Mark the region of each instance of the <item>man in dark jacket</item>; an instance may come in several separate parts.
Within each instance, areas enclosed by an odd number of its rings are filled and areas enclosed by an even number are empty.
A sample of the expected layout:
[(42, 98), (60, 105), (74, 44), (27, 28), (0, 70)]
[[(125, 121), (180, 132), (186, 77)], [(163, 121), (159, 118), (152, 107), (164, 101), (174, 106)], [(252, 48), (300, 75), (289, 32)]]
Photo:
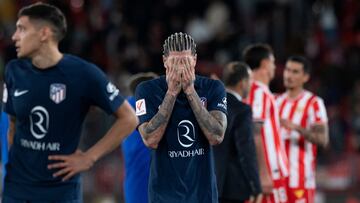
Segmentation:
[(223, 143), (214, 148), (216, 168), (217, 183), (220, 203), (238, 203), (248, 200), (252, 202), (261, 202), (261, 188), (259, 179), (255, 145), (254, 143), (252, 113), (250, 106), (242, 102), (242, 98), (247, 97), (250, 87), (250, 77), (251, 71), (246, 64), (239, 62), (231, 62), (225, 67), (223, 74), (223, 81), (226, 87), (227, 94), (228, 116), (228, 124)]

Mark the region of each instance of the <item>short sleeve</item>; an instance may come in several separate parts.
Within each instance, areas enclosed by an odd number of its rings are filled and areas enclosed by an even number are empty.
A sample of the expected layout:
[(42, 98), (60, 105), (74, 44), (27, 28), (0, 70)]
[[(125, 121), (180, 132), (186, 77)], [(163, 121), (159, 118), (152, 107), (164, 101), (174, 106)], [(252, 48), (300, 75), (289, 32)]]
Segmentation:
[(13, 87), (12, 77), (10, 72), (11, 70), (10, 66), (11, 62), (6, 66), (5, 71), (5, 75), (4, 80), (5, 78), (5, 82), (3, 85), (3, 95), (2, 99), (3, 105), (3, 111), (9, 114), (14, 116), (15, 115), (15, 111), (14, 111), (12, 99), (10, 94)]
[(149, 82), (141, 82), (137, 87), (135, 91), (135, 97), (136, 101), (135, 106), (136, 115), (138, 116), (140, 123), (141, 124), (150, 121), (152, 118), (157, 113), (158, 109), (154, 103), (153, 99), (152, 94), (153, 91)]
[(217, 110), (221, 111), (226, 114), (227, 114), (227, 98), (225, 88), (222, 82), (217, 80), (212, 80), (213, 84), (210, 89), (209, 92), (210, 97), (209, 98), (207, 110), (210, 111)]
[(89, 68), (88, 73), (89, 75), (88, 79), (87, 93), (90, 98), (92, 102), (91, 103), (99, 107), (109, 114), (113, 113), (121, 106), (124, 101), (124, 98), (116, 86), (108, 80), (105, 74), (99, 68), (92, 64), (89, 64)]
[(251, 106), (253, 114), (253, 120), (256, 121), (264, 121), (266, 118), (266, 110), (267, 96), (264, 91), (262, 91), (259, 87), (256, 91), (255, 89), (253, 101), (251, 104)]
[(309, 111), (310, 117), (310, 123), (327, 123), (328, 121), (328, 119), (325, 106), (323, 101), (321, 98), (317, 97), (311, 105), (310, 112)]

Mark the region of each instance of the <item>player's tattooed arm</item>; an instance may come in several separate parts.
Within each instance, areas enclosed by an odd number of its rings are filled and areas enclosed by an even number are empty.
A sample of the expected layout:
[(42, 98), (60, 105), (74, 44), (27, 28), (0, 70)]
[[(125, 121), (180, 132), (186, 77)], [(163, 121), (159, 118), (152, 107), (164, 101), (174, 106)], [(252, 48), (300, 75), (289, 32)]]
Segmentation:
[(327, 147), (329, 140), (328, 130), (328, 126), (325, 124), (314, 124), (316, 125), (312, 125), (309, 130), (303, 128), (299, 126), (296, 130), (300, 132), (304, 137), (304, 138), (313, 143), (319, 145), (323, 147)]
[(163, 101), (159, 108), (157, 114), (148, 122), (146, 122), (139, 126), (139, 131), (146, 146), (155, 149), (158, 147), (158, 144), (162, 138), (166, 129), (168, 123), (175, 104), (176, 98), (181, 90), (180, 72), (178, 71), (178, 67), (180, 63), (180, 59), (176, 58), (170, 58), (165, 61), (164, 64), (166, 68), (166, 80), (168, 88)]
[(188, 100), (201, 129), (211, 145), (215, 145), (221, 143), (224, 137), (225, 132), (227, 125), (227, 120), (226, 116), (223, 112), (216, 110), (210, 112), (203, 106), (199, 97), (194, 87), (194, 83), (196, 78), (195, 75), (195, 65), (196, 63), (194, 58), (186, 58), (181, 61), (185, 68), (182, 69), (181, 80), (181, 85), (184, 92)]
[(299, 132), (300, 134), (304, 136), (305, 139), (315, 144), (320, 146), (325, 147), (327, 146), (329, 141), (328, 128), (327, 124), (323, 123), (320, 123), (312, 125), (309, 129), (306, 129), (298, 125), (292, 123), (291, 121), (282, 119), (281, 121), (281, 125), (286, 128), (291, 130), (295, 130)]
[(146, 146), (155, 149), (157, 148), (158, 144), (162, 138), (166, 129), (169, 120), (175, 103), (176, 98), (177, 97), (172, 94), (168, 92), (167, 92), (163, 101), (159, 108), (159, 110), (151, 120), (140, 125), (138, 129)]
[(9, 126), (7, 134), (8, 138), (8, 145), (9, 149), (11, 145), (12, 146), (14, 140), (15, 130), (15, 126), (16, 118), (14, 116), (10, 116), (9, 114)]
[(222, 112), (217, 110), (211, 111), (210, 112), (203, 106), (199, 97), (195, 90), (191, 93), (187, 93), (186, 95), (192, 109), (201, 129), (211, 145), (215, 145), (221, 143), (224, 137), (225, 132), (227, 125), (227, 120), (226, 115)]

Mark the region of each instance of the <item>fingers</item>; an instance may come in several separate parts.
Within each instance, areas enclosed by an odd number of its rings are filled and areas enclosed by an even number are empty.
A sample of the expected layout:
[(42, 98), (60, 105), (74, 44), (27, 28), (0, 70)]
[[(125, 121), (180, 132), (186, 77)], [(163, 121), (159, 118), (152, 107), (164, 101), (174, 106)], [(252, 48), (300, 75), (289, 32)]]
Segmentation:
[[(52, 174), (54, 178), (58, 177), (63, 176), (67, 177), (70, 173), (73, 173), (71, 165), (69, 161), (70, 161), (70, 156), (68, 155), (50, 155), (52, 156), (48, 156), (48, 159), (54, 161), (59, 161), (61, 162), (51, 163), (53, 164), (48, 164), (47, 168), (50, 169), (61, 169), (56, 172)], [(82, 152), (78, 150), (73, 154), (79, 154)], [(64, 181), (65, 178), (61, 179)]]
[(72, 171), (66, 175), (62, 180), (63, 181), (69, 180), (70, 178), (74, 176), (77, 172), (73, 171)]
[(49, 157), (48, 155), (48, 160), (59, 161), (65, 161), (66, 160), (68, 156), (64, 155), (50, 155)]
[(175, 57), (171, 59), (171, 65), (166, 71), (168, 83), (170, 82), (171, 83), (175, 82), (176, 85), (181, 82), (180, 81), (181, 76), (179, 72), (180, 60), (178, 57)]
[(195, 79), (195, 73), (194, 69), (191, 65), (190, 58), (187, 57), (183, 59), (183, 63), (185, 67), (185, 69), (183, 71), (183, 81), (187, 84), (191, 84)]
[(56, 163), (50, 164), (47, 166), (48, 168), (49, 169), (63, 168), (68, 166), (68, 163), (66, 162), (60, 162)]
[(68, 180), (76, 174), (79, 173), (76, 170), (69, 167), (65, 167), (67, 168), (64, 168), (53, 174), (53, 177), (57, 178), (55, 177), (65, 176), (62, 179), (62, 181), (64, 181)]
[(65, 174), (69, 173), (71, 170), (71, 168), (67, 167), (65, 168), (64, 168), (60, 170), (53, 174), (53, 177), (57, 177), (62, 176)]
[(254, 202), (257, 203), (261, 203), (262, 201), (263, 195), (262, 194), (258, 194), (255, 199)]

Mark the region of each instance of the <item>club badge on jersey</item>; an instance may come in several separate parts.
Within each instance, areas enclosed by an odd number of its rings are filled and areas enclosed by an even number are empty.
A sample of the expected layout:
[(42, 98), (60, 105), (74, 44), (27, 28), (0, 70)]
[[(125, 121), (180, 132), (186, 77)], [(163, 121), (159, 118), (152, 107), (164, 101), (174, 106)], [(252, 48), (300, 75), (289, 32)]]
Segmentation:
[(207, 107), (207, 101), (206, 97), (200, 97), (200, 100), (202, 104), (206, 109)]
[(66, 97), (66, 85), (64, 84), (58, 83), (54, 83), (50, 85), (50, 99), (56, 103), (57, 104), (61, 103)]

